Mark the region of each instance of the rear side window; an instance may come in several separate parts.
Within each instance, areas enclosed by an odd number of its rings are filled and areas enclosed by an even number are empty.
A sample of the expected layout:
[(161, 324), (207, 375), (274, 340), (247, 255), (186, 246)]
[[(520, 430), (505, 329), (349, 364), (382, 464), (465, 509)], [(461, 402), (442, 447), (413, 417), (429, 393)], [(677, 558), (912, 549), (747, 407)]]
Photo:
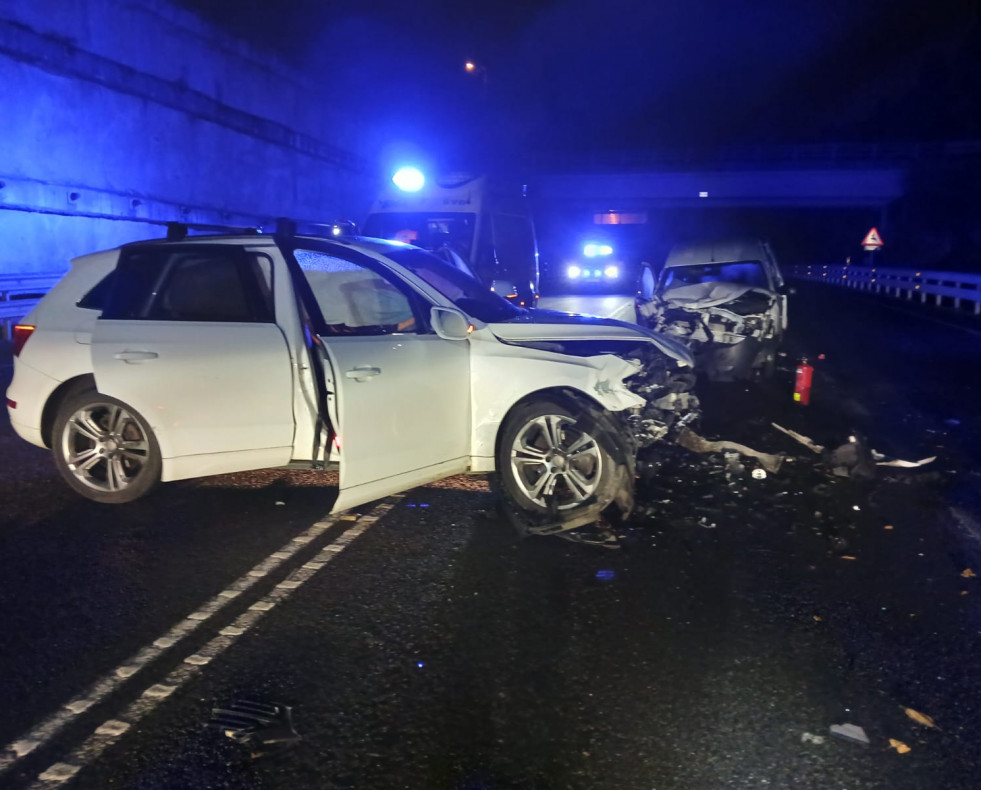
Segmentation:
[(251, 255), (240, 247), (196, 245), (182, 248), (134, 249), (124, 252), (117, 267), (102, 318), (112, 319), (211, 322), (272, 322), (274, 318), (272, 302), (271, 265), (267, 257)]
[(110, 293), (115, 273), (114, 269), (101, 280), (76, 303), (77, 307), (102, 311), (105, 307)]

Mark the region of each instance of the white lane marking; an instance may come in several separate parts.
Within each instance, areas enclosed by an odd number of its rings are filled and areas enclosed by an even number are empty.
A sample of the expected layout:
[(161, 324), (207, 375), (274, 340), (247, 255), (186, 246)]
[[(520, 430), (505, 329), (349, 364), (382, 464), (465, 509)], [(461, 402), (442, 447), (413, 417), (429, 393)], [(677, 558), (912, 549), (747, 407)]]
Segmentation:
[[(264, 608), (251, 607), (238, 617), (229, 628), (223, 630), (166, 676), (162, 682), (149, 687), (117, 716), (107, 720), (94, 729), (91, 735), (70, 753), (64, 761), (53, 764), (39, 775), (37, 780), (28, 786), (27, 790), (49, 790), (65, 783), (104, 752), (182, 685), (197, 676), (202, 668), (234, 644), (236, 640), (258, 622), (266, 612), (290, 597), (296, 589), (315, 575), (319, 569), (331, 561), (358, 536), (372, 526), (403, 497), (397, 494), (377, 506), (368, 514), (359, 519), (356, 526), (346, 531), (333, 542), (321, 550), (316, 557), (318, 569), (310, 569), (303, 565), (289, 575), (288, 580), (297, 582), (296, 586), (285, 587), (277, 584), (259, 603), (269, 603)], [(232, 629), (237, 632), (231, 635), (224, 633)]]
[(341, 517), (328, 517), (317, 522), (235, 581), (227, 588), (176, 624), (170, 630), (98, 680), (86, 690), (20, 738), (0, 749), (0, 776), (24, 756), (47, 742), (79, 715), (104, 699), (151, 662), (158, 658), (183, 638), (191, 633), (240, 594), (252, 586), (338, 522), (348, 520)]
[[(614, 312), (610, 314), (611, 318), (633, 322), (636, 316), (635, 307), (634, 302), (627, 302), (617, 308)], [(621, 318), (620, 314), (625, 313), (625, 317)]]

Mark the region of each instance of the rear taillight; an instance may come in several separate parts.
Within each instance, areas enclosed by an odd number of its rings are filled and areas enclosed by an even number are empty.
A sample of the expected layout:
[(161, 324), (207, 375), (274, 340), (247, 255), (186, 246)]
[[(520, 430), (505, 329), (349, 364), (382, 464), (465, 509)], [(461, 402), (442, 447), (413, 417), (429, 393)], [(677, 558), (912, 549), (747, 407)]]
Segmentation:
[(18, 356), (29, 338), (35, 330), (35, 325), (15, 325), (13, 329), (13, 356)]

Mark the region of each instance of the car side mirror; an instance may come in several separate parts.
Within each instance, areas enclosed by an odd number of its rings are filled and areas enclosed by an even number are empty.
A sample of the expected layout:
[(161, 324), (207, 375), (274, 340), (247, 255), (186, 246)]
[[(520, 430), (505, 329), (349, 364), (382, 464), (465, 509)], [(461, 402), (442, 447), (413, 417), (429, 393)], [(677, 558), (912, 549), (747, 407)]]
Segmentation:
[(448, 340), (465, 340), (473, 330), (472, 326), (468, 317), (460, 311), (452, 308), (433, 306), (430, 312), (430, 322), (433, 329), (440, 338)]

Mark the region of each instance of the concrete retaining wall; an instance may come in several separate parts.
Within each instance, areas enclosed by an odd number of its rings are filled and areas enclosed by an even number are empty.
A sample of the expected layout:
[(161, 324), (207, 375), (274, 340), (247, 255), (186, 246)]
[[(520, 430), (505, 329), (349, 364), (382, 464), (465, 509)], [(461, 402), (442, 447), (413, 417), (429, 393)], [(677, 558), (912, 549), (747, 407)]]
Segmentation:
[(64, 270), (70, 257), (134, 239), (162, 235), (162, 229), (149, 223), (171, 221), (251, 225), (284, 215), (311, 221), (363, 216), (377, 185), (368, 152), (358, 150), (358, 130), (326, 99), (326, 91), (280, 63), (223, 34), (166, 0), (0, 0), (0, 274)]

